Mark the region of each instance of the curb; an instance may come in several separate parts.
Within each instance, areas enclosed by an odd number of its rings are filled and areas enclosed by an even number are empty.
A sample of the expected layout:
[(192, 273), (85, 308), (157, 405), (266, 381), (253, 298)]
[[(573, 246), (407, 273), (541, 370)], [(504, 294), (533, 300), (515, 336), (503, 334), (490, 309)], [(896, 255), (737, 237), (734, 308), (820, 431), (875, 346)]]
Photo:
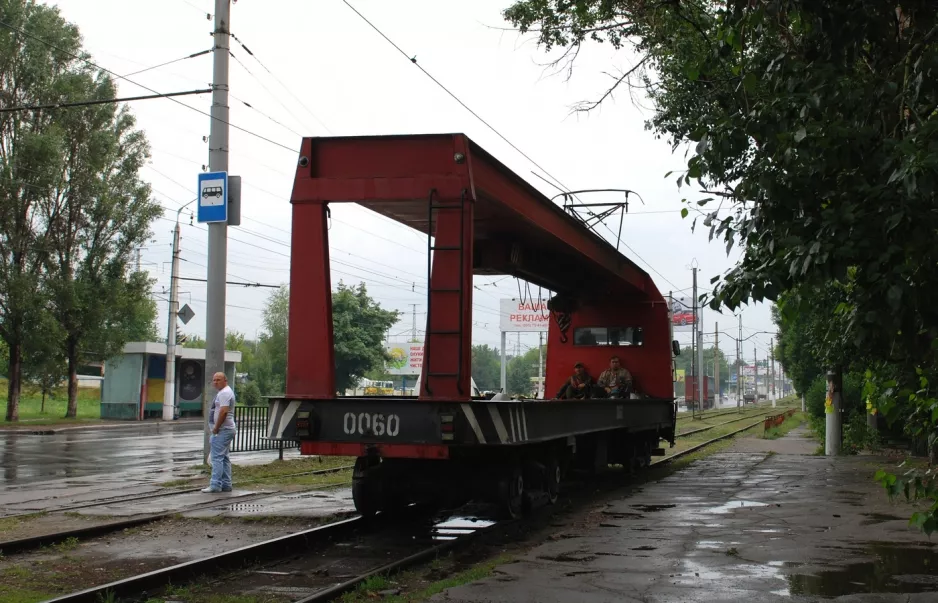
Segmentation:
[(39, 424), (15, 428), (5, 427), (0, 427), (0, 434), (54, 435), (60, 433), (75, 431), (89, 431), (107, 429), (134, 429), (138, 430), (145, 429), (154, 429), (159, 430), (160, 428), (173, 429), (202, 425), (202, 419), (177, 420), (170, 422), (155, 419), (147, 421), (129, 421), (117, 423), (101, 423), (60, 427), (56, 425), (43, 425)]

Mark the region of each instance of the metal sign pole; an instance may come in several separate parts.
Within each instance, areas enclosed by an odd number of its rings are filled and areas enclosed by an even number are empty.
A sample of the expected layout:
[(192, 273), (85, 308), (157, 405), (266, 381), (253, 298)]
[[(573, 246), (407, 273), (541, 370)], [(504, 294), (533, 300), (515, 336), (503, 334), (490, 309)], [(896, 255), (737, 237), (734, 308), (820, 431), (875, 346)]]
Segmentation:
[[(211, 401), (216, 392), (212, 382), (213, 373), (224, 371), (227, 256), (227, 215), (225, 221), (209, 222), (208, 227), (208, 261), (207, 278), (205, 383), (203, 398), (203, 418), (206, 422), (203, 441), (203, 462), (208, 462), (210, 446), (209, 441), (211, 426), (207, 425)], [(229, 101), (230, 0), (215, 0), (213, 83), (209, 145), (209, 172), (227, 172), (229, 139)], [(223, 194), (223, 203), (227, 205), (227, 200)]]

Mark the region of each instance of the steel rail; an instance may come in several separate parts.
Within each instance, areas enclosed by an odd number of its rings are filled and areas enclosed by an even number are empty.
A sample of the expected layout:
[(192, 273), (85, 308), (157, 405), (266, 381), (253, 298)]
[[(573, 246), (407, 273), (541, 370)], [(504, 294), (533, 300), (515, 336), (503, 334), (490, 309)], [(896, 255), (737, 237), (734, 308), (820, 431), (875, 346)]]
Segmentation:
[[(174, 510), (140, 516), (124, 520), (7, 541), (0, 542), (0, 553), (6, 555), (31, 550), (64, 541), (70, 538), (84, 539), (96, 537), (169, 518), (183, 512), (207, 509), (239, 502), (246, 502), (264, 498), (274, 493), (268, 492), (259, 493), (227, 498), (219, 501), (210, 501), (200, 504), (196, 504), (183, 510)], [(196, 488), (114, 500), (109, 499), (104, 501), (70, 508), (84, 508), (124, 502), (130, 502), (163, 496), (168, 496), (200, 491)], [(272, 476), (266, 479), (333, 473), (352, 468), (352, 465), (301, 473)], [(61, 508), (51, 512), (67, 511), (69, 508)], [(234, 483), (251, 483), (255, 480)], [(319, 490), (324, 488), (313, 488), (308, 491)], [(30, 513), (26, 515), (34, 515), (38, 513)]]
[(207, 574), (241, 567), (246, 563), (261, 557), (278, 558), (307, 551), (311, 544), (324, 542), (336, 537), (347, 534), (366, 522), (362, 517), (355, 517), (246, 546), (219, 554), (182, 563), (51, 599), (45, 603), (97, 603), (101, 600), (118, 600), (163, 587), (169, 584), (179, 584)]
[[(704, 427), (675, 434), (675, 438), (685, 437), (691, 435), (716, 428), (722, 426), (741, 421), (757, 416), (768, 416), (763, 412), (758, 412), (756, 413), (748, 414), (744, 416), (728, 421)], [(786, 410), (793, 407), (784, 406), (786, 407), (776, 407), (777, 409)]]
[[(168, 491), (159, 491), (140, 495), (118, 496), (99, 499), (90, 502), (53, 508), (6, 515), (0, 515), (0, 519), (20, 518), (42, 514), (56, 513), (76, 510), (117, 503), (137, 501), (197, 492), (203, 488), (188, 488)], [(294, 477), (332, 473), (336, 473), (348, 469), (353, 469), (353, 465), (342, 466), (319, 470), (288, 474), (276, 475), (233, 482), (234, 485), (243, 485), (287, 477)]]

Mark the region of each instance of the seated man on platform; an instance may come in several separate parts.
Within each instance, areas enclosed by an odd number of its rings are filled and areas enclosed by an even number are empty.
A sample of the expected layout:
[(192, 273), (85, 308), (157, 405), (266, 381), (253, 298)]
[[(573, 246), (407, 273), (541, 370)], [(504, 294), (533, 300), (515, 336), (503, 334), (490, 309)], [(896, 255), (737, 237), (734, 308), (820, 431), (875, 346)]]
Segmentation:
[(574, 374), (563, 386), (557, 396), (558, 399), (585, 399), (590, 397), (593, 381), (586, 371), (583, 363), (577, 362), (574, 367)]
[(609, 397), (616, 398), (630, 398), (632, 387), (632, 376), (628, 370), (621, 366), (620, 360), (617, 356), (613, 356), (610, 360), (610, 368), (603, 371), (598, 380), (597, 385), (602, 388)]

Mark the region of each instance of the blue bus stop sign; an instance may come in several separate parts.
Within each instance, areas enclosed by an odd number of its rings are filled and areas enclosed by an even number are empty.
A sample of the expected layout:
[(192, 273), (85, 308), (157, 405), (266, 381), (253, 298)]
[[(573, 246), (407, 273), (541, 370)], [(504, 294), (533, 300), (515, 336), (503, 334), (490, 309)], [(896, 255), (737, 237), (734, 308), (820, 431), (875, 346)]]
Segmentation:
[(227, 201), (228, 187), (228, 179), (227, 172), (210, 172), (198, 174), (198, 222), (202, 223), (219, 222), (226, 222), (228, 205)]

